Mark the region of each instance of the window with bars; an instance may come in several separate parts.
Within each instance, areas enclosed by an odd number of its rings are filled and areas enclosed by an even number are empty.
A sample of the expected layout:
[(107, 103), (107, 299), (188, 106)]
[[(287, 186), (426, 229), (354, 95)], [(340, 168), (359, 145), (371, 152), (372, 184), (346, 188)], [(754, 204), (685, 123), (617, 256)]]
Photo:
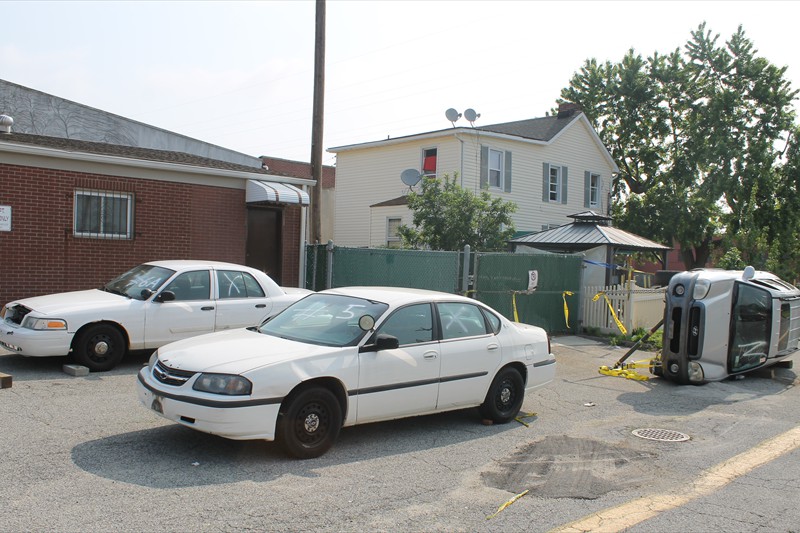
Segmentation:
[(76, 190), (74, 200), (74, 223), (73, 232), (75, 236), (94, 238), (123, 239), (133, 239), (133, 195), (129, 193), (122, 193), (82, 190)]

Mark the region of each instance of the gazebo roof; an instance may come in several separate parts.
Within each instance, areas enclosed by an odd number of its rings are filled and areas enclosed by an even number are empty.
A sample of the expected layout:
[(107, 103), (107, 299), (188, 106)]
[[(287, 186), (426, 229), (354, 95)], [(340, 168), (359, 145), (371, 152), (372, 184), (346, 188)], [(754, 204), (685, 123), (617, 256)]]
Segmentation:
[(634, 234), (609, 225), (611, 218), (593, 211), (586, 211), (569, 216), (575, 222), (547, 230), (518, 237), (509, 241), (510, 243), (548, 250), (569, 251), (581, 251), (603, 245), (609, 245), (623, 250), (640, 251), (665, 251), (671, 248)]

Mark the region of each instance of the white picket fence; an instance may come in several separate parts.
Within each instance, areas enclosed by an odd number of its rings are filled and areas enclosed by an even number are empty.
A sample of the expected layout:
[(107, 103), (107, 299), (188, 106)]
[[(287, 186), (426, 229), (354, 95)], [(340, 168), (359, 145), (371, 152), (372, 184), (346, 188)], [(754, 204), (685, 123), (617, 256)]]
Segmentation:
[[(582, 324), (584, 331), (588, 328), (598, 328), (601, 333), (610, 334), (620, 334), (620, 330), (615, 321), (609, 308), (609, 301), (619, 320), (624, 326), (629, 334), (638, 327), (648, 330), (654, 326), (663, 318), (665, 301), (665, 287), (650, 289), (637, 286), (633, 280), (621, 285), (602, 287), (586, 287), (583, 293)], [(595, 302), (593, 297), (602, 292), (599, 296)]]

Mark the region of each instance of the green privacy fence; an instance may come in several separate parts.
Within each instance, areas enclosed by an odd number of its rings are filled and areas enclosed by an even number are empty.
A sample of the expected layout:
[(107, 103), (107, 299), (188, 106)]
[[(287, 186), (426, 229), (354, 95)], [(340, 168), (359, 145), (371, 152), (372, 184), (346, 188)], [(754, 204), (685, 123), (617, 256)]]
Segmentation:
[[(540, 326), (551, 332), (576, 332), (578, 328), (582, 257), (557, 254), (471, 253), (392, 249), (350, 248), (330, 245), (306, 245), (306, 287), (313, 290), (354, 285), (376, 285), (420, 288), (452, 293), (465, 293), (483, 302), (513, 320), (515, 302), (519, 321)], [(528, 291), (531, 272), (535, 273), (537, 284), (535, 291)], [(466, 255), (469, 278), (466, 286), (462, 278)], [(568, 329), (564, 309), (564, 299), (568, 306)], [(569, 290), (573, 295), (564, 295)]]
[[(578, 332), (580, 316), (582, 257), (573, 255), (543, 254), (480, 253), (476, 258), (473, 290), (475, 297), (513, 320), (515, 303), (520, 322), (537, 325), (551, 332)], [(529, 290), (531, 277), (535, 279), (535, 289)], [(565, 314), (565, 301), (568, 310)]]
[(316, 291), (329, 287), (337, 287), (357, 285), (411, 287), (452, 293), (457, 291), (459, 286), (460, 252), (360, 248), (332, 247), (325, 245), (307, 246), (306, 287)]

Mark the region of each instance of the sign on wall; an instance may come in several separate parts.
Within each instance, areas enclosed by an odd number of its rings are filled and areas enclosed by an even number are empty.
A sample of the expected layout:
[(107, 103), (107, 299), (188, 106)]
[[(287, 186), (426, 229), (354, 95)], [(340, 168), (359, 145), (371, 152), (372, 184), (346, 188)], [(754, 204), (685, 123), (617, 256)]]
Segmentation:
[(538, 270), (529, 270), (528, 289), (529, 292), (536, 290), (538, 286)]
[(11, 231), (12, 210), (11, 206), (4, 206), (0, 205), (0, 231)]

